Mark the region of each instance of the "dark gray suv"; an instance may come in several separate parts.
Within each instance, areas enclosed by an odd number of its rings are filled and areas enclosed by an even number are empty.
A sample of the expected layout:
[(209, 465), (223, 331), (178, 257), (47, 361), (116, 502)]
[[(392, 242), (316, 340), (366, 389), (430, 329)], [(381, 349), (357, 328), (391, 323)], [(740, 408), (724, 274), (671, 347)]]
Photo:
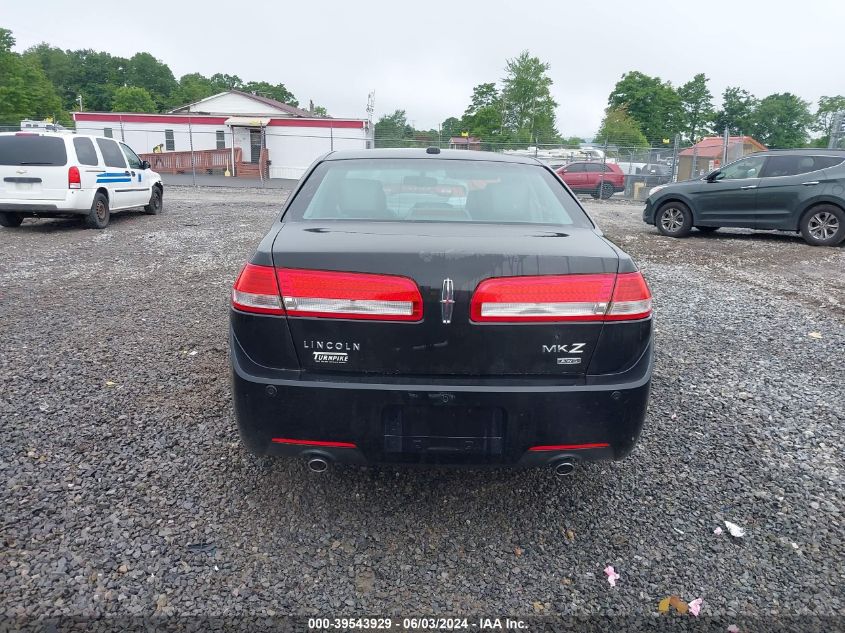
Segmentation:
[(809, 244), (833, 246), (845, 241), (845, 150), (802, 149), (770, 151), (752, 154), (712, 172), (703, 178), (659, 186), (651, 190), (643, 214), (643, 221), (656, 226), (659, 232), (666, 236), (681, 237), (688, 235), (693, 227), (703, 232), (710, 232), (722, 227), (733, 227), (800, 232)]

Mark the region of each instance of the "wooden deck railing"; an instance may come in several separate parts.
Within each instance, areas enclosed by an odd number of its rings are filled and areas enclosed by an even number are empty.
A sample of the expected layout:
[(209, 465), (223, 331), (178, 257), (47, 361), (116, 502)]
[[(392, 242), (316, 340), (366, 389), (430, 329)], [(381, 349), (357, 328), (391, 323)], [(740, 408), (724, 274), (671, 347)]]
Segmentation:
[[(198, 173), (213, 170), (224, 171), (228, 168), (231, 174), (235, 167), (232, 163), (232, 148), (223, 149), (169, 152), (139, 154), (140, 158), (149, 162), (154, 171), (166, 173), (190, 173), (192, 169), (192, 153), (193, 155), (193, 167)], [(234, 148), (234, 155), (235, 164), (240, 163), (242, 159), (242, 148)]]

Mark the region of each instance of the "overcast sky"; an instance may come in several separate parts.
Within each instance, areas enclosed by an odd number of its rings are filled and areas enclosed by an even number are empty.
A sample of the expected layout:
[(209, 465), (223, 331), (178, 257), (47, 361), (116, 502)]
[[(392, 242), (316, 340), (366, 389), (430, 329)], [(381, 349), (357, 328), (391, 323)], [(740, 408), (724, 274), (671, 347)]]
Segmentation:
[(592, 136), (599, 124), (610, 90), (625, 71), (638, 70), (679, 84), (704, 71), (716, 100), (726, 86), (739, 84), (759, 97), (775, 92), (792, 92), (812, 102), (822, 95), (845, 94), (842, 35), (845, 18), (845, 0), (754, 0), (714, 1), (660, 0), (569, 2), (563, 0), (529, 2), (432, 0), (416, 3), (378, 0), (367, 3), (329, 0), (317, 2), (161, 2), (154, 0), (110, 4), (107, 11), (97, 4), (70, 5), (50, 0), (33, 3), (0, 0), (0, 25), (13, 31), (19, 51), (42, 41), (67, 49), (91, 48), (126, 57), (146, 50), (169, 65), (177, 79), (188, 72), (236, 74), (244, 80), (283, 82), (306, 107), (310, 98), (336, 116), (364, 117), (368, 91), (375, 90), (376, 117), (402, 108), (417, 128), (434, 128), (447, 117), (462, 115), (474, 85), (503, 78), (505, 61), (525, 49), (549, 63), (553, 96), (559, 104), (557, 125), (562, 135)]

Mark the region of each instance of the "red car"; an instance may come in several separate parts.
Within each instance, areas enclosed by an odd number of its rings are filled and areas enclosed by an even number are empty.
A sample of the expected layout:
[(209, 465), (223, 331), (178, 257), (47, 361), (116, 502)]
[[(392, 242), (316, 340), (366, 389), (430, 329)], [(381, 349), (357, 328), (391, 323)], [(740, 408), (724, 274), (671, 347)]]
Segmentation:
[(616, 192), (622, 192), (625, 188), (624, 173), (616, 163), (585, 162), (572, 162), (558, 169), (557, 173), (575, 193), (589, 193), (595, 198), (608, 199)]

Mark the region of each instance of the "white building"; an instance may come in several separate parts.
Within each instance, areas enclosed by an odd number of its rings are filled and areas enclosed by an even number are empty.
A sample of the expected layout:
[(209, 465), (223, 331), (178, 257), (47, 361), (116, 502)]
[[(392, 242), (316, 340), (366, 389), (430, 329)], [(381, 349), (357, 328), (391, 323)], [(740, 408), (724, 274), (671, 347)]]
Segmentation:
[[(215, 154), (215, 165), (226, 163), (226, 168), (241, 175), (258, 175), (259, 164), (266, 165), (270, 178), (299, 178), (314, 159), (328, 151), (346, 149), (365, 149), (373, 146), (373, 128), (366, 119), (315, 117), (309, 112), (272, 99), (231, 89), (164, 114), (77, 112), (73, 114), (78, 133), (109, 136), (124, 141), (138, 153), (202, 151), (210, 157)], [(229, 150), (213, 152), (209, 150)]]

